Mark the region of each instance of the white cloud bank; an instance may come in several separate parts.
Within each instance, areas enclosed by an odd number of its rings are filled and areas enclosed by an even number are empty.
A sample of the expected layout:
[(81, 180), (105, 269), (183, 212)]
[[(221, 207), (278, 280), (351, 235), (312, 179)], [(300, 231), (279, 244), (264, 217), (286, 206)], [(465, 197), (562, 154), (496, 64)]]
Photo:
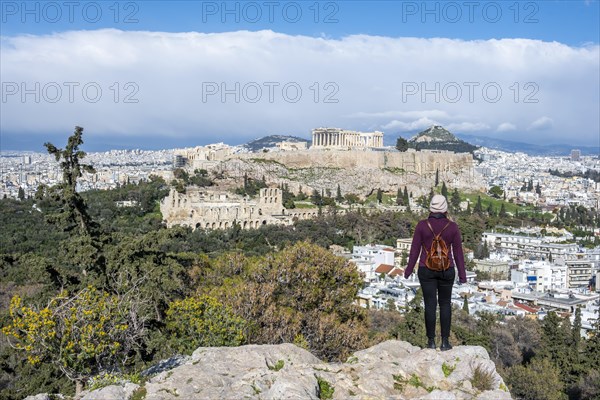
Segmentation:
[(298, 134), (307, 137), (312, 127), (335, 126), (351, 129), (379, 129), (391, 135), (425, 128), (432, 124), (442, 124), (455, 133), (474, 133), (538, 143), (563, 142), (584, 145), (597, 145), (599, 134), (599, 46), (571, 47), (559, 43), (520, 39), (473, 41), (442, 39), (396, 38), (355, 35), (338, 40), (281, 34), (270, 31), (209, 34), (195, 33), (129, 32), (110, 30), (75, 31), (42, 36), (3, 37), (1, 42), (2, 110), (1, 134), (27, 133), (70, 132), (75, 124), (84, 126), (89, 135), (128, 135), (138, 137), (152, 136), (162, 138), (166, 147), (176, 147), (178, 138), (196, 137), (199, 144), (217, 141), (237, 142), (267, 134)]

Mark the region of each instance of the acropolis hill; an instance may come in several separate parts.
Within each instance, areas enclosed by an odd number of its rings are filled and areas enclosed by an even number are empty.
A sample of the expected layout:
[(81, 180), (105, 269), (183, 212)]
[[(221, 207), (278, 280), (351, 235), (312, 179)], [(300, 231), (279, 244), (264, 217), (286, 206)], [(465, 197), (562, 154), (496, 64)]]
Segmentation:
[(287, 184), (291, 191), (297, 193), (300, 189), (309, 194), (312, 189), (323, 190), (335, 190), (339, 184), (344, 194), (353, 193), (361, 197), (367, 196), (374, 190), (380, 189), (391, 193), (405, 186), (417, 196), (428, 192), (433, 185), (436, 172), (439, 172), (439, 178), (452, 188), (467, 189), (479, 189), (479, 179), (474, 175), (472, 154), (468, 153), (456, 153), (445, 151), (415, 151), (411, 149), (403, 153), (388, 147), (383, 147), (383, 132), (357, 132), (334, 128), (318, 128), (313, 130), (312, 145), (307, 149), (304, 142), (286, 142), (278, 143), (277, 148), (270, 151), (246, 153), (234, 153), (233, 148), (226, 146), (216, 146), (198, 147), (181, 151), (176, 157), (180, 157), (180, 164), (191, 171), (198, 169), (217, 170), (228, 178), (239, 181), (245, 174), (249, 177), (257, 179), (265, 178), (268, 183), (274, 185)]
[[(467, 189), (479, 189), (480, 185), (473, 169), (473, 159), (471, 153), (455, 153), (443, 151), (410, 151), (403, 152), (383, 147), (383, 132), (364, 133), (333, 128), (318, 128), (313, 131), (313, 145), (307, 150), (305, 142), (284, 142), (276, 144), (278, 150), (246, 153), (234, 153), (233, 148), (225, 145), (214, 145), (181, 150), (176, 154), (175, 165), (191, 171), (204, 169), (219, 177), (217, 188), (189, 188), (185, 194), (177, 193), (173, 190), (161, 203), (161, 211), (167, 225), (186, 225), (204, 229), (226, 228), (237, 222), (246, 229), (268, 224), (290, 224), (297, 219), (314, 218), (318, 213), (318, 208), (289, 210), (283, 208), (281, 191), (275, 188), (285, 184), (291, 192), (309, 194), (314, 190), (335, 193), (339, 187), (343, 195), (351, 193), (363, 198), (378, 189), (395, 194), (399, 188), (406, 187), (415, 197), (428, 193), (434, 182), (436, 176), (452, 188)], [(244, 177), (260, 180), (264, 179), (271, 188), (262, 190), (257, 200), (232, 195), (231, 191), (242, 184)]]

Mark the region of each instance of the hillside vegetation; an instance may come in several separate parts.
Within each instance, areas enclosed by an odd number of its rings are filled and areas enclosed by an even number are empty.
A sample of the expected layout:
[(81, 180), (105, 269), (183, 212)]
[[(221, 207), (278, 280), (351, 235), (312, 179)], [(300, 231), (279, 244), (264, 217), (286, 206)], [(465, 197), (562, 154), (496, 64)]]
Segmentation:
[[(40, 190), (35, 198), (20, 201), (0, 199), (0, 315), (3, 336), (0, 341), (0, 398), (17, 399), (40, 392), (72, 394), (93, 384), (90, 378), (106, 372), (135, 381), (138, 373), (158, 361), (178, 353), (189, 354), (195, 347), (293, 343), (328, 361), (345, 361), (349, 354), (389, 339), (399, 338), (421, 347), (425, 341), (423, 311), (419, 295), (403, 312), (365, 310), (352, 303), (363, 283), (355, 268), (326, 249), (333, 244), (350, 247), (354, 244), (381, 243), (393, 246), (397, 237), (409, 237), (420, 216), (409, 212), (350, 212), (341, 216), (335, 213), (289, 226), (265, 226), (255, 230), (241, 230), (238, 225), (226, 230), (207, 231), (182, 228), (165, 229), (157, 204), (170, 188), (159, 178), (113, 190), (78, 193), (73, 189), (84, 168), (82, 129), (77, 128), (64, 150), (47, 144), (49, 152), (56, 155), (65, 176), (61, 185)], [(474, 317), (456, 310), (452, 342), (485, 346), (513, 393), (523, 398), (561, 398), (561, 393), (590, 399), (599, 392), (600, 333), (588, 341), (579, 336), (579, 326), (550, 313), (542, 325), (534, 320), (517, 319), (503, 320), (491, 315)], [(475, 248), (483, 231), (501, 222), (505, 226), (542, 223), (540, 216), (503, 216), (481, 209), (461, 213), (452, 205), (468, 248)], [(568, 210), (556, 221), (565, 225), (578, 218), (597, 224), (599, 220), (584, 211)], [(137, 200), (136, 207), (116, 207), (116, 200)]]

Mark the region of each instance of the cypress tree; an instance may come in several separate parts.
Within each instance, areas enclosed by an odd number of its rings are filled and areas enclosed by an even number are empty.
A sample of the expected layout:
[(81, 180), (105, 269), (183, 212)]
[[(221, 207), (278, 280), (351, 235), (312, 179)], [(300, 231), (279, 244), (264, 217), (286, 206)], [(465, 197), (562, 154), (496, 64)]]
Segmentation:
[(507, 216), (505, 204), (503, 203), (502, 202), (499, 214), (500, 217), (503, 218)]
[(483, 210), (483, 208), (481, 200), (481, 196), (479, 194), (474, 210), (475, 213), (481, 213)]
[(339, 184), (338, 183), (337, 188), (336, 198), (335, 200), (339, 203), (343, 201), (344, 199), (342, 195), (341, 189)]
[(464, 299), (462, 308), (467, 314), (471, 313), (469, 311), (468, 298), (466, 294), (464, 297)]
[(590, 338), (586, 341), (585, 348), (585, 358), (584, 363), (587, 369), (591, 369), (600, 370), (600, 308), (596, 308), (597, 312), (596, 316), (595, 321), (592, 325), (592, 329), (589, 333)]
[(580, 349), (579, 348), (581, 344), (581, 329), (582, 325), (581, 314), (581, 310), (578, 306), (575, 311), (574, 322), (573, 321), (572, 332), (572, 338), (573, 346), (578, 349)]
[(489, 258), (490, 255), (488, 245), (486, 239), (483, 244), (482, 254), (482, 258), (485, 259)]
[(396, 199), (396, 205), (403, 205), (403, 196), (402, 191), (399, 187), (397, 190)]
[(445, 197), (447, 198), (448, 196), (448, 192), (445, 182), (442, 182), (441, 194)]
[(436, 169), (435, 180), (435, 186), (436, 188), (439, 184), (439, 169), (440, 168)]
[(451, 204), (454, 210), (456, 211), (459, 209), (461, 200), (457, 189), (455, 188), (453, 191), (451, 198)]

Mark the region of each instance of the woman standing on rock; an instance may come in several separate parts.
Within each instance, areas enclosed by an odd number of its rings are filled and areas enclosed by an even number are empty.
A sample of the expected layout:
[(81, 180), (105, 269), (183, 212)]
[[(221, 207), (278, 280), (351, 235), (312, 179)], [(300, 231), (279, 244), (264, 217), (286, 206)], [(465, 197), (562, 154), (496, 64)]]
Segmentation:
[(466, 283), (466, 276), (461, 235), (458, 225), (449, 219), (447, 213), (447, 199), (441, 195), (434, 195), (431, 201), (429, 218), (419, 221), (416, 227), (413, 238), (407, 267), (404, 274), (405, 279), (410, 276), (419, 258), (418, 277), (423, 293), (425, 308), (425, 322), (428, 341), (427, 348), (436, 349), (435, 336), (436, 314), (436, 303), (439, 304), (440, 314), (441, 336), (442, 340), (440, 350), (444, 351), (452, 348), (449, 342), (451, 319), (451, 294), (456, 274), (455, 267), (457, 268), (460, 283)]

